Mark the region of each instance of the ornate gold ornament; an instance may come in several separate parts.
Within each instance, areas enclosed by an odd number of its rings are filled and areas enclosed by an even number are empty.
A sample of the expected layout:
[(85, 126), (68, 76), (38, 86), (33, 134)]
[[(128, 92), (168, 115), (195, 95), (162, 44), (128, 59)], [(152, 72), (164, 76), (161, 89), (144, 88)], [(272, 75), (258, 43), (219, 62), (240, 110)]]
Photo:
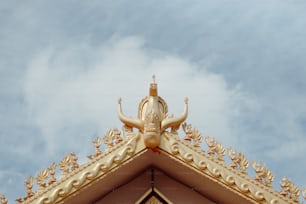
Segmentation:
[(271, 184), (274, 179), (274, 177), (271, 172), (267, 167), (263, 166), (262, 165), (260, 162), (254, 162), (253, 161), (252, 166), (256, 173), (256, 175), (254, 179), (259, 182), (264, 184), (265, 186), (270, 187), (271, 187)]
[(192, 128), (191, 124), (186, 125), (188, 124), (186, 122), (182, 123), (182, 127), (186, 135), (185, 134), (184, 140), (185, 140), (191, 143), (196, 147), (200, 147), (200, 145), (202, 141), (203, 138), (201, 134), (197, 129), (193, 128)]
[[(61, 169), (65, 169), (65, 179), (58, 180), (57, 182), (59, 186), (55, 189), (53, 191), (49, 191), (50, 193), (42, 195), (39, 197), (34, 196), (31, 202), (25, 202), (24, 204), (30, 203), (45, 204), (58, 203), (66, 196), (77, 191), (78, 189), (87, 185), (95, 179), (97, 179), (106, 174), (112, 168), (119, 165), (124, 160), (133, 156), (137, 150), (138, 146), (139, 134), (137, 134), (127, 141), (123, 141), (124, 145), (118, 145), (114, 152), (102, 154), (97, 160), (90, 161), (83, 170), (83, 172), (78, 172), (74, 175), (70, 174), (69, 171), (71, 164), (70, 159), (70, 155), (67, 156), (62, 160), (60, 165)], [(64, 183), (66, 185), (59, 185)]]
[(18, 203), (22, 203), (27, 200), (34, 196), (35, 195), (32, 189), (33, 189), (34, 182), (34, 178), (35, 177), (31, 176), (29, 178), (24, 181), (25, 186), (26, 190), (26, 194), (28, 194), (23, 198), (17, 198), (16, 201)]
[(230, 167), (237, 170), (238, 169), (241, 173), (246, 174), (247, 174), (247, 170), (249, 163), (248, 161), (242, 153), (238, 153), (232, 148), (230, 146), (227, 150), (229, 156), (232, 162), (231, 161)]
[(104, 142), (106, 145), (106, 151), (110, 151), (114, 145), (118, 144), (123, 141), (123, 139), (120, 131), (116, 128), (115, 128), (112, 130), (107, 131), (107, 132), (103, 138)]
[(102, 140), (99, 136), (97, 137), (96, 138), (92, 140), (92, 142), (94, 146), (95, 151), (94, 155), (92, 155), (86, 156), (90, 159), (92, 159), (97, 157), (101, 155), (102, 153), (100, 150), (100, 148)]
[(67, 176), (68, 174), (69, 176), (70, 170), (70, 166), (71, 162), (70, 159), (70, 155), (65, 156), (60, 162), (59, 165), (61, 172), (62, 170), (61, 177), (62, 178), (63, 178)]
[[(285, 177), (281, 180), (280, 184), (282, 189), (280, 192), (280, 194), (286, 197), (288, 197), (294, 201), (297, 202), (299, 201), (299, 195), (300, 191), (294, 183), (287, 178)], [(303, 195), (302, 195), (305, 199), (305, 192), (302, 192)]]
[(33, 195), (34, 197), (34, 192), (32, 191), (34, 183), (34, 177), (30, 176), (29, 178), (24, 181), (26, 189), (26, 193), (27, 193), (26, 197), (23, 199), (25, 200), (32, 197)]
[(0, 204), (7, 204), (8, 202), (5, 196), (1, 194), (0, 195)]
[(36, 181), (39, 187), (38, 188), (37, 193), (39, 193), (43, 191), (46, 187), (47, 180), (49, 175), (47, 170), (43, 170), (37, 175), (36, 180)]
[(59, 166), (61, 171), (62, 171), (61, 178), (63, 178), (67, 176), (71, 172), (79, 168), (79, 164), (77, 162), (78, 158), (74, 152), (71, 152), (71, 153), (63, 158), (60, 162)]
[(185, 106), (184, 111), (182, 115), (178, 117), (168, 117), (168, 109), (167, 105), (163, 99), (159, 95), (158, 97), (157, 85), (155, 81), (155, 76), (153, 76), (153, 80), (150, 85), (149, 96), (146, 97), (140, 102), (138, 110), (138, 118), (131, 118), (124, 115), (122, 111), (121, 103), (121, 99), (119, 99), (118, 104), (118, 111), (119, 119), (123, 122), (125, 127), (133, 128), (137, 128), (143, 135), (145, 145), (150, 148), (156, 148), (160, 143), (160, 139), (162, 134), (167, 128), (171, 128), (174, 133), (178, 129), (182, 122), (184, 122), (187, 117), (188, 111), (188, 98), (185, 99)]
[(48, 168), (48, 172), (50, 176), (50, 178), (48, 184), (49, 185), (51, 185), (56, 182), (55, 174), (56, 172), (57, 165), (54, 161)]
[(71, 171), (73, 171), (79, 168), (79, 164), (77, 163), (78, 159), (78, 158), (74, 152), (71, 152), (70, 155), (71, 167)]
[(205, 136), (205, 140), (209, 148), (209, 149), (207, 153), (212, 156), (216, 156), (217, 159), (221, 161), (224, 161), (225, 150), (223, 146), (212, 137), (211, 136), (207, 136), (206, 138)]

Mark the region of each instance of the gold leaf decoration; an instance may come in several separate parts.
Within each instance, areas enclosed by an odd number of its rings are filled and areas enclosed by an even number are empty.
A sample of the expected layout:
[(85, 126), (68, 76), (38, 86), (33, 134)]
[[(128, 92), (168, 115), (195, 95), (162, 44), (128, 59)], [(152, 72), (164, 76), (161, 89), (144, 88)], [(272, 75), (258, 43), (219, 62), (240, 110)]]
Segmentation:
[(71, 167), (71, 171), (72, 171), (79, 168), (79, 164), (77, 163), (78, 159), (78, 158), (74, 152), (71, 152), (70, 155)]
[(229, 156), (232, 161), (230, 165), (233, 169), (239, 169), (241, 173), (247, 174), (247, 168), (249, 164), (248, 160), (245, 157), (242, 153), (236, 153), (238, 152), (230, 147), (227, 150)]
[(8, 202), (5, 196), (1, 194), (0, 195), (0, 204), (7, 204)]
[(46, 187), (46, 182), (48, 178), (49, 175), (47, 170), (43, 170), (37, 175), (36, 180), (36, 181), (39, 187), (38, 188), (37, 192), (39, 193), (43, 191)]
[(269, 169), (261, 164), (260, 162), (253, 162), (252, 166), (256, 173), (256, 175), (254, 179), (259, 182), (264, 184), (265, 186), (270, 187), (271, 187), (271, 184), (274, 179), (274, 177)]
[(118, 144), (122, 142), (123, 140), (123, 138), (120, 131), (116, 128), (115, 127), (112, 131), (111, 129), (108, 131), (107, 132), (103, 138), (104, 142), (106, 145), (106, 151), (108, 151), (116, 144)]
[(97, 157), (101, 155), (102, 153), (100, 150), (100, 148), (102, 140), (99, 136), (97, 137), (92, 140), (92, 142), (94, 146), (95, 151), (94, 155), (92, 155), (86, 156), (90, 159), (92, 159)]
[[(281, 188), (280, 194), (286, 197), (288, 197), (294, 201), (294, 202), (298, 202), (299, 198), (299, 193), (300, 191), (294, 183), (287, 178), (285, 177), (281, 180), (280, 184), (282, 189)], [(305, 199), (305, 192), (302, 192), (302, 195)]]
[(34, 183), (34, 178), (35, 177), (31, 176), (29, 178), (24, 181), (26, 189), (26, 193), (27, 193), (26, 197), (23, 199), (26, 200), (31, 197), (34, 196), (34, 192), (32, 190)]
[(50, 177), (48, 184), (49, 185), (50, 185), (56, 182), (55, 174), (57, 166), (57, 165), (54, 161), (48, 168), (48, 170)]
[(123, 139), (121, 135), (121, 132), (116, 128), (114, 128), (113, 131), (113, 136), (116, 144), (118, 144), (123, 141)]
[(112, 130), (108, 130), (110, 131), (106, 131), (108, 132), (104, 135), (103, 140), (106, 145), (106, 150), (110, 150), (113, 146), (113, 132)]
[(200, 143), (202, 142), (202, 138), (203, 139), (201, 134), (197, 129), (193, 128), (192, 128), (191, 124), (189, 124), (187, 125), (185, 121), (183, 124), (182, 122), (182, 127), (186, 135), (185, 134), (184, 140), (189, 142), (194, 143), (192, 144), (196, 147), (200, 147)]
[(209, 149), (207, 153), (212, 156), (214, 156), (215, 155), (218, 160), (223, 161), (224, 161), (225, 150), (223, 146), (212, 137), (211, 136), (207, 136), (205, 139), (206, 142), (209, 148)]
[(69, 174), (70, 170), (70, 155), (66, 156), (61, 160), (59, 166), (60, 164), (60, 169), (62, 172), (61, 177), (65, 177)]

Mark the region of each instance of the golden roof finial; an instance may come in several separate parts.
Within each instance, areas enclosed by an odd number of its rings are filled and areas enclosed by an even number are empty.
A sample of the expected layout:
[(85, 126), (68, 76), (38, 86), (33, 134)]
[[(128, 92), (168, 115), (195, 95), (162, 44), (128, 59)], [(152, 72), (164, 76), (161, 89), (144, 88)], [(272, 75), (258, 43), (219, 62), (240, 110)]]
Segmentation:
[(149, 94), (151, 96), (157, 96), (158, 94), (157, 90), (156, 77), (155, 75), (152, 75), (152, 81), (150, 85), (150, 89)]
[(153, 73), (152, 78), (152, 83), (157, 83), (155, 82), (156, 78), (156, 77)]

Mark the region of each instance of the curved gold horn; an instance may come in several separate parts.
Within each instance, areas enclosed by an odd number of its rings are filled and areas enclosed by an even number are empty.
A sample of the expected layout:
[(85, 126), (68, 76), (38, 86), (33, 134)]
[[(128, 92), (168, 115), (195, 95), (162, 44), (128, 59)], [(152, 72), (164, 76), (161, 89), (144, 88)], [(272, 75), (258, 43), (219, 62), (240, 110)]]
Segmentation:
[(121, 122), (130, 127), (134, 127), (142, 131), (143, 131), (143, 126), (144, 126), (142, 121), (137, 118), (131, 118), (124, 115), (122, 111), (121, 102), (122, 101), (121, 98), (119, 98), (118, 103), (118, 114), (119, 118), (121, 121)]
[(163, 131), (168, 128), (171, 127), (177, 127), (183, 122), (186, 120), (188, 113), (188, 98), (186, 97), (184, 101), (185, 103), (184, 110), (182, 115), (178, 117), (168, 118), (164, 119), (161, 124), (161, 131)]

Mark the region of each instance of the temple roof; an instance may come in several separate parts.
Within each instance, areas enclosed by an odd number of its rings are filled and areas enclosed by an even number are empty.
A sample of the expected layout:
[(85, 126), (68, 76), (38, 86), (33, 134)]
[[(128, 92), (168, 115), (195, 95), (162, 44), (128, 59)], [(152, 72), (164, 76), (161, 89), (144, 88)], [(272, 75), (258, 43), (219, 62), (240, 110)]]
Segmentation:
[[(138, 116), (134, 118), (126, 117), (123, 113), (120, 99), (118, 105), (118, 115), (123, 124), (122, 132), (117, 128), (107, 131), (104, 137), (98, 137), (93, 140), (94, 153), (88, 156), (89, 161), (79, 166), (76, 154), (72, 152), (63, 158), (58, 164), (54, 163), (42, 171), (35, 177), (30, 177), (25, 180), (26, 192), (25, 197), (16, 199), (17, 203), (31, 204), (62, 203), (68, 204), (73, 203), (108, 203), (115, 200), (122, 203), (127, 196), (133, 203), (147, 203), (151, 202), (170, 203), (265, 203), (273, 204), (290, 203), (299, 203), (302, 198), (306, 199), (306, 190), (299, 190), (294, 183), (285, 177), (280, 181), (281, 189), (280, 193), (272, 187), (274, 177), (269, 169), (259, 162), (252, 162), (250, 166), (244, 155), (231, 148), (224, 148), (215, 138), (208, 136), (204, 138), (200, 132), (185, 122), (188, 112), (188, 103), (186, 98), (182, 115), (169, 117), (167, 104), (158, 94), (155, 77), (150, 86), (149, 95), (139, 102)], [(187, 195), (179, 201), (174, 191), (165, 187), (164, 182), (171, 183)], [(254, 178), (248, 175), (249, 165), (255, 172)], [(4, 204), (8, 202), (4, 196), (0, 194), (0, 203)], [(201, 144), (203, 138), (207, 145), (207, 149), (202, 149)], [(101, 152), (100, 148), (102, 141), (106, 144), (105, 150)], [(183, 135), (178, 134), (178, 128), (182, 128)], [(130, 186), (138, 187), (132, 193)], [(227, 163), (225, 159), (226, 154), (231, 162)]]

